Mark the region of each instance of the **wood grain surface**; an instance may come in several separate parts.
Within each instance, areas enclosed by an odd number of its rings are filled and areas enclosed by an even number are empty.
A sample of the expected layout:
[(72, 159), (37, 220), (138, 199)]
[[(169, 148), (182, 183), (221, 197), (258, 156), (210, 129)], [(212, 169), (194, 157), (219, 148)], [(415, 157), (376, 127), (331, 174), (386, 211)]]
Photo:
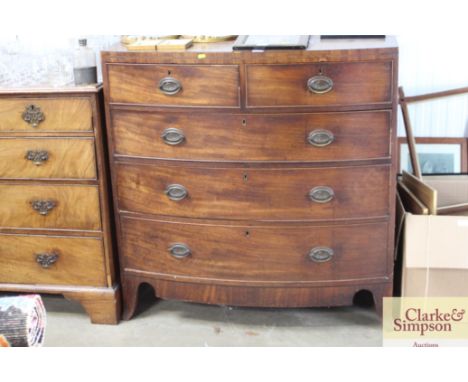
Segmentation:
[(162, 63), (172, 64), (176, 63), (199, 64), (204, 63), (208, 64), (257, 63), (290, 63), (333, 62), (378, 61), (396, 59), (398, 54), (398, 44), (395, 36), (387, 36), (383, 39), (352, 39), (330, 40), (321, 39), (319, 35), (310, 36), (308, 49), (289, 50), (281, 49), (266, 50), (262, 52), (254, 51), (239, 51), (233, 52), (234, 41), (229, 41), (217, 43), (195, 43), (187, 50), (170, 52), (142, 51), (129, 51), (125, 45), (117, 44), (100, 53), (103, 63), (139, 63), (143, 64)]
[[(106, 286), (106, 275), (104, 261), (102, 240), (97, 238), (76, 238), (48, 236), (0, 235), (0, 283), (43, 284), (89, 286)], [(36, 260), (36, 256), (40, 254), (54, 254), (58, 255), (57, 261), (48, 268), (43, 268)]]
[[(192, 65), (188, 66), (180, 65), (110, 65), (108, 69), (110, 96), (110, 102), (121, 103), (150, 104), (174, 106), (210, 106), (239, 107), (239, 68), (233, 65), (214, 66)], [(158, 88), (160, 80), (166, 77), (172, 77), (181, 82), (182, 89), (177, 95), (165, 95)]]
[[(62, 88), (36, 89), (28, 88), (0, 90), (0, 198), (0, 291), (19, 293), (59, 293), (70, 299), (78, 300), (95, 323), (117, 324), (120, 317), (120, 291), (118, 287), (114, 263), (113, 243), (115, 239), (110, 218), (112, 211), (109, 201), (107, 150), (102, 117), (103, 101), (101, 84), (87, 87), (70, 86)], [(27, 105), (35, 105), (43, 114), (44, 120), (34, 127), (23, 120), (22, 115)], [(30, 205), (33, 200), (53, 201), (56, 205), (47, 215), (41, 215)], [(37, 255), (43, 255), (40, 261), (54, 259), (50, 254), (58, 254), (56, 262), (44, 268), (37, 261)], [(37, 152), (47, 152), (47, 160), (34, 161)]]
[(403, 171), (402, 176), (402, 184), (406, 186), (415, 196), (419, 200), (428, 208), (430, 215), (437, 215), (438, 199), (437, 195), (438, 191), (422, 180), (417, 178), (416, 176), (405, 171)]
[[(64, 138), (56, 139), (52, 138), (48, 139), (37, 137), (33, 138), (0, 138), (0, 177), (10, 179), (95, 179), (97, 178), (94, 138)], [(32, 160), (28, 160), (27, 155), (28, 151), (47, 151), (48, 159), (36, 165)]]
[[(88, 97), (44, 98), (24, 97), (26, 98), (0, 98), (0, 132), (6, 132), (10, 131), (39, 133), (52, 131), (57, 132), (61, 131), (74, 132), (91, 131), (93, 126), (91, 104)], [(44, 115), (44, 121), (40, 123), (35, 127), (23, 120), (22, 115), (28, 105), (34, 105), (40, 108)]]
[[(70, 185), (13, 184), (4, 183), (0, 185), (0, 197), (2, 201), (0, 205), (0, 227), (23, 228), (70, 229), (81, 230), (100, 230), (101, 224), (98, 190), (96, 186)], [(36, 200), (52, 201), (57, 205), (46, 215), (41, 215), (31, 207), (31, 203)]]
[[(395, 39), (326, 41), (312, 35), (308, 49), (298, 51), (232, 52), (232, 43), (196, 44), (184, 52), (129, 52), (122, 46), (102, 54), (103, 71), (111, 165), (124, 302), (124, 319), (130, 318), (136, 310), (139, 286), (144, 282), (154, 287), (156, 296), (203, 303), (271, 307), (292, 307), (350, 305), (356, 292), (365, 289), (372, 292), (377, 310), (381, 313), (382, 297), (392, 295), (393, 269), (393, 247), (396, 177), (395, 155), (398, 57)], [(317, 241), (334, 248), (336, 256), (324, 264), (306, 263), (307, 253)], [(333, 80), (333, 89), (325, 94), (312, 94), (307, 85), (309, 78), (321, 74)], [(169, 75), (181, 81), (183, 90), (174, 96), (160, 95), (157, 90), (160, 79)], [(329, 130), (335, 138), (329, 146), (317, 148), (308, 144), (307, 137), (313, 129)], [(308, 191), (317, 186), (331, 187), (336, 195), (330, 202), (320, 204), (310, 200)], [(184, 240), (192, 252), (185, 260), (169, 256), (168, 246)], [(184, 136), (183, 143), (170, 146), (162, 140), (164, 129), (178, 128)], [(184, 185), (189, 195), (180, 201), (169, 200), (165, 192), (168, 185)], [(219, 67), (236, 68), (222, 79)]]
[[(288, 169), (257, 169), (201, 167), (127, 164), (119, 163), (116, 167), (117, 194), (121, 210), (160, 215), (168, 215), (195, 218), (211, 218), (269, 220), (297, 220), (346, 219), (388, 216), (388, 192), (389, 166), (377, 166), (346, 168)], [(308, 195), (310, 190), (319, 186), (331, 187), (336, 195), (329, 203), (318, 203), (311, 201)], [(178, 184), (184, 186), (188, 192), (187, 198), (179, 201), (170, 200), (164, 191), (170, 184)]]
[[(387, 111), (344, 113), (288, 114), (253, 115), (245, 114), (216, 114), (136, 112), (116, 110), (112, 114), (112, 125), (114, 137), (115, 153), (120, 155), (172, 159), (212, 161), (298, 161), (303, 162), (326, 161), (344, 161), (364, 159), (390, 158), (389, 142), (391, 113)], [(324, 129), (335, 137), (332, 143), (324, 147), (315, 147), (308, 142), (309, 133)], [(167, 128), (178, 128), (186, 138), (179, 145), (169, 145), (161, 138)]]
[[(392, 62), (367, 62), (365, 63), (335, 63), (276, 65), (246, 65), (246, 103), (248, 107), (270, 107), (320, 105), (335, 106), (380, 103), (390, 103), (392, 99)], [(331, 78), (333, 82), (333, 89), (326, 94), (316, 94), (309, 91), (307, 84), (309, 79), (320, 74)]]
[[(195, 279), (199, 282), (210, 283), (249, 283), (249, 285), (260, 285), (264, 282), (298, 284), (316, 281), (332, 281), (381, 277), (385, 276), (386, 268), (386, 223), (368, 225), (298, 227), (285, 225), (271, 226), (213, 225), (189, 224), (125, 218), (122, 222), (124, 237), (122, 250), (125, 257), (124, 270), (139, 270), (149, 272), (160, 278), (188, 280)], [(318, 247), (326, 247), (335, 251), (330, 261), (320, 263), (312, 261), (308, 256), (310, 251)], [(191, 255), (183, 259), (174, 258), (168, 248), (175, 243), (183, 243), (191, 249)]]
[(137, 305), (138, 288), (143, 283), (153, 286), (156, 296), (165, 299), (173, 299), (192, 302), (210, 304), (251, 307), (284, 308), (315, 307), (346, 306), (352, 305), (355, 295), (360, 291), (368, 291), (372, 293), (378, 315), (382, 316), (382, 298), (392, 296), (392, 282), (388, 280), (377, 280), (373, 282), (354, 284), (323, 285), (315, 287), (270, 287), (242, 286), (207, 284), (199, 284), (186, 282), (163, 280), (144, 275), (138, 275), (126, 272), (123, 279), (123, 297), (125, 302), (123, 315), (123, 319), (128, 320), (134, 315)]

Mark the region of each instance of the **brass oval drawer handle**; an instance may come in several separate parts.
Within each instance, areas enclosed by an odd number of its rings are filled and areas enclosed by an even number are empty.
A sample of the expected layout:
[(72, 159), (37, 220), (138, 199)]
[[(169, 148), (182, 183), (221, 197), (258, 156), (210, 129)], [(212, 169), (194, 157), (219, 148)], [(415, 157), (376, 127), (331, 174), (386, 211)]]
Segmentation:
[(175, 201), (179, 201), (184, 199), (188, 196), (188, 192), (186, 188), (184, 186), (177, 184), (171, 184), (166, 188), (165, 193), (168, 197), (171, 200)]
[(314, 202), (319, 203), (325, 203), (329, 202), (334, 198), (335, 194), (332, 188), (325, 186), (317, 186), (310, 190), (309, 194), (309, 198)]
[(45, 216), (48, 215), (51, 210), (55, 208), (57, 204), (55, 201), (51, 200), (35, 200), (31, 202), (31, 207), (41, 215)]
[(333, 133), (327, 130), (319, 129), (310, 132), (307, 139), (309, 144), (310, 144), (316, 147), (325, 147), (329, 145), (334, 142), (334, 137)]
[(191, 251), (189, 247), (185, 244), (181, 243), (177, 243), (172, 245), (168, 248), (169, 253), (174, 257), (178, 259), (182, 259), (187, 257), (191, 255)]
[(311, 249), (308, 255), (309, 259), (315, 262), (320, 263), (326, 262), (331, 260), (334, 254), (334, 253), (333, 249), (326, 247), (318, 247)]
[(317, 94), (324, 94), (332, 90), (334, 84), (332, 79), (326, 76), (322, 75), (317, 75), (310, 78), (307, 83), (307, 86), (310, 92)]
[(185, 136), (183, 132), (179, 129), (175, 128), (166, 128), (161, 135), (161, 137), (166, 144), (171, 145), (176, 145), (180, 144), (185, 140)]
[(48, 151), (42, 150), (40, 151), (28, 150), (26, 154), (25, 158), (33, 163), (34, 165), (39, 166), (43, 164), (44, 162), (48, 161), (49, 157)]
[(25, 110), (22, 114), (22, 119), (26, 122), (30, 124), (34, 128), (36, 128), (39, 124), (45, 120), (45, 116), (43, 112), (42, 113), (41, 108), (33, 104), (31, 104), (26, 106)]
[(56, 252), (53, 252), (49, 253), (42, 253), (36, 254), (36, 261), (41, 267), (45, 269), (50, 268), (53, 264), (57, 262), (59, 258), (59, 254)]
[(182, 87), (181, 82), (176, 79), (172, 77), (166, 77), (162, 79), (161, 79), (159, 83), (159, 87), (160, 91), (166, 95), (175, 95), (181, 91)]

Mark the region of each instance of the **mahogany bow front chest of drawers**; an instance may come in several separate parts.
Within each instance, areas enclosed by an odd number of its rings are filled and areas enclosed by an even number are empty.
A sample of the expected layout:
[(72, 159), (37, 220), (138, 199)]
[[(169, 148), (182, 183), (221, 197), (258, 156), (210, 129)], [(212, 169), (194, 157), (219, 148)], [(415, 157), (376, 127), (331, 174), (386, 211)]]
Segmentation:
[(94, 323), (116, 324), (120, 317), (120, 292), (117, 287), (114, 272), (111, 230), (106, 172), (106, 158), (103, 141), (103, 129), (100, 110), (102, 91), (101, 87), (87, 86), (58, 89), (14, 89), (0, 91), (0, 291), (46, 293), (59, 293), (82, 304)]
[(306, 51), (232, 52), (232, 43), (198, 44), (183, 52), (127, 52), (124, 47), (102, 53), (112, 174), (124, 299), (124, 318), (129, 319), (135, 312), (139, 284), (150, 283), (158, 297), (213, 304), (268, 307), (299, 307), (351, 305), (356, 291), (371, 290), (379, 309), (383, 297), (392, 294), (395, 181), (395, 119), (398, 52), (394, 39), (363, 41), (340, 40), (325, 42), (313, 36)]

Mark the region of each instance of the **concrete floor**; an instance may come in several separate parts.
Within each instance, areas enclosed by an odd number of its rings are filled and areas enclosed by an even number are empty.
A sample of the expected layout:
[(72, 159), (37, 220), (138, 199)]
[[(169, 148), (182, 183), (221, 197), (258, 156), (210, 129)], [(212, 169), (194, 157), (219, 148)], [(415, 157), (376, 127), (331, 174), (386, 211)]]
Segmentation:
[(43, 296), (47, 312), (47, 326), (44, 346), (381, 346), (381, 324), (373, 308), (368, 306), (356, 306), (343, 308), (279, 309), (253, 309), (203, 305), (171, 301), (155, 300), (151, 294), (140, 295), (139, 311), (133, 319), (114, 326), (92, 324), (78, 303), (66, 300), (60, 296)]

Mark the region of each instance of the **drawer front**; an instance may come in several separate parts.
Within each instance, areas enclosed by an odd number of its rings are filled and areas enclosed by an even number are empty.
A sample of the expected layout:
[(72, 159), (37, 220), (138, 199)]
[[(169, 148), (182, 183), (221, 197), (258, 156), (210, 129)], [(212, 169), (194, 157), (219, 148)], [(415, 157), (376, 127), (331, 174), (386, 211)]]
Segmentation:
[(109, 64), (108, 70), (110, 102), (119, 103), (151, 104), (165, 106), (201, 106), (224, 107), (239, 107), (239, 71), (238, 66), (228, 65), (203, 66), (199, 65), (129, 65)]
[(247, 65), (247, 107), (254, 107), (335, 106), (340, 106), (382, 103), (392, 103), (392, 62), (360, 62), (358, 63), (330, 63), (283, 65)]
[(327, 219), (352, 218), (383, 216), (388, 215), (388, 195), (389, 166), (377, 166), (345, 168), (291, 169), (254, 169), (232, 168), (187, 167), (156, 165), (117, 164), (117, 177), (119, 206), (122, 210), (153, 214), (197, 218), (256, 219), (260, 220)]
[(0, 235), (0, 283), (39, 284), (48, 284), (53, 285), (58, 284), (96, 286), (106, 286), (106, 280), (102, 240), (93, 238), (76, 238), (12, 235)]
[(200, 282), (232, 281), (249, 282), (298, 282), (344, 280), (385, 276), (386, 270), (387, 240), (388, 227), (386, 223), (363, 225), (320, 227), (290, 225), (270, 226), (214, 225), (188, 224), (124, 218), (122, 221), (124, 270), (139, 270), (172, 277), (181, 276), (204, 279)]
[(60, 131), (69, 132), (92, 131), (92, 112), (90, 100), (86, 98), (14, 98), (12, 99), (0, 99), (0, 131), (31, 132), (37, 133), (44, 132), (58, 132)]
[(63, 138), (58, 139), (52, 138), (36, 138), (32, 139), (28, 138), (0, 138), (0, 178), (21, 179), (96, 179), (96, 165), (94, 143), (94, 138)]
[(0, 184), (0, 220), (0, 227), (19, 228), (54, 229), (100, 230), (100, 212), (98, 192), (97, 186), (74, 186), (56, 185), (48, 186), (32, 184), (28, 185)]
[(389, 158), (390, 125), (391, 113), (386, 111), (369, 112), (300, 114), (278, 115), (191, 114), (185, 113), (140, 113), (125, 111), (114, 111), (112, 117), (115, 152), (121, 155), (170, 159), (220, 161), (296, 161), (307, 162)]

